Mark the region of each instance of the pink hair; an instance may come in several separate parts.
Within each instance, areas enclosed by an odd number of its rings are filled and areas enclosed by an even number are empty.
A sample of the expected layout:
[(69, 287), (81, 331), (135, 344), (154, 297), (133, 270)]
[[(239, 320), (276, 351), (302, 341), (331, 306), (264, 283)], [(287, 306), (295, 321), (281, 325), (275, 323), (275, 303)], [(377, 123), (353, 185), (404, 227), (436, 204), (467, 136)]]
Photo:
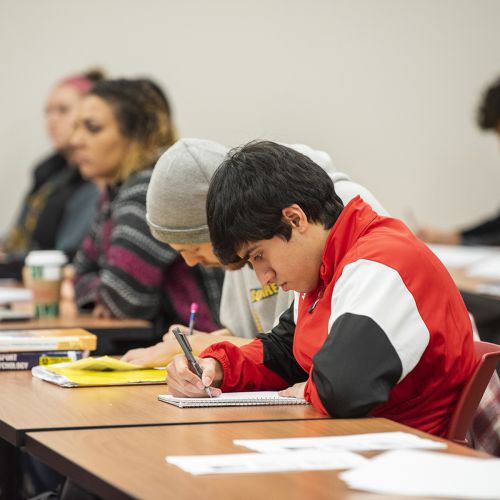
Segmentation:
[(65, 85), (70, 85), (77, 89), (82, 96), (88, 93), (94, 84), (90, 79), (82, 75), (74, 75), (63, 79), (58, 84), (58, 86)]

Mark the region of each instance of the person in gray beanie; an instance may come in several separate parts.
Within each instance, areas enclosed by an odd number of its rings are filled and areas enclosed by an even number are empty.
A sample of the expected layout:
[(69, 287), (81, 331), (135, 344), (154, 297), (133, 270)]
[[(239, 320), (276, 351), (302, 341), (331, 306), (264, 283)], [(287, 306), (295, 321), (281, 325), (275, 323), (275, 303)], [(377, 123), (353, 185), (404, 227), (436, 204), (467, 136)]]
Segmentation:
[[(154, 237), (168, 244), (180, 253), (189, 266), (200, 264), (207, 267), (221, 266), (213, 252), (208, 230), (205, 208), (206, 198), (210, 181), (217, 168), (221, 164), (229, 150), (225, 147), (212, 141), (199, 139), (180, 139), (162, 155), (155, 166), (147, 192), (147, 222)], [(220, 321), (224, 328), (210, 333), (195, 331), (190, 342), (196, 354), (213, 343), (225, 340), (238, 345), (250, 342), (257, 334), (270, 331), (278, 322), (280, 316), (289, 306), (293, 300), (293, 292), (284, 292), (275, 284), (260, 285), (255, 274), (247, 265), (240, 269), (227, 271), (224, 279), (220, 311)], [(328, 154), (302, 145), (291, 145), (290, 147), (309, 157), (328, 172), (335, 184), (335, 188), (344, 204), (358, 194), (380, 214), (387, 214), (383, 208), (368, 190), (350, 180), (348, 176), (335, 170)], [(172, 325), (162, 342), (148, 348), (131, 350), (122, 358), (126, 361), (145, 366), (163, 366), (175, 355), (181, 352), (174, 336), (169, 334), (173, 328), (179, 327), (186, 332), (186, 326)]]

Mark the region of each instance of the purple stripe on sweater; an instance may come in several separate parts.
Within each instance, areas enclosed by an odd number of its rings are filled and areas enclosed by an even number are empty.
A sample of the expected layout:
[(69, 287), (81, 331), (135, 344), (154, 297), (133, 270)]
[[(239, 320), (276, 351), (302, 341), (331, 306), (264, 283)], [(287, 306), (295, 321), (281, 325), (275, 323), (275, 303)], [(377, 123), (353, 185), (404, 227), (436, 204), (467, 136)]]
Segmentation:
[(121, 269), (125, 272), (130, 275), (138, 282), (147, 286), (156, 286), (162, 281), (162, 269), (154, 265), (153, 265), (141, 258), (134, 252), (119, 246), (113, 246), (108, 250), (107, 259), (109, 264)]
[(113, 223), (111, 218), (107, 220), (106, 220), (102, 226), (101, 230), (102, 246), (103, 251), (106, 253), (108, 252), (111, 246), (111, 239), (113, 227)]
[(198, 303), (198, 311), (196, 316), (195, 329), (206, 332), (210, 332), (219, 328), (213, 317), (210, 309), (206, 301), (203, 293), (198, 284), (195, 276), (193, 270), (186, 265), (181, 257), (176, 262), (171, 265), (168, 270), (168, 278), (165, 285), (167, 291), (167, 295), (170, 299), (171, 303), (177, 312), (180, 318), (188, 325), (190, 313), (190, 306), (192, 302)]
[(97, 249), (92, 238), (88, 235), (84, 240), (82, 244), (82, 249), (83, 251), (89, 259), (93, 260), (97, 260), (98, 254)]

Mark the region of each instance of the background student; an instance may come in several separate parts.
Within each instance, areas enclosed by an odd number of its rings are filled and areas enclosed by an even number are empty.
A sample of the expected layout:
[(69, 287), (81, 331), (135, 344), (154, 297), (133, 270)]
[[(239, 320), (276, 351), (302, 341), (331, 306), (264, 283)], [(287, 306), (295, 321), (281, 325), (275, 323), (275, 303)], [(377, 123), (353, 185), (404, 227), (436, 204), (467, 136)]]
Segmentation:
[[(154, 169), (147, 195), (147, 220), (153, 234), (158, 240), (169, 244), (181, 254), (187, 264), (191, 266), (199, 264), (206, 267), (221, 266), (214, 254), (209, 236), (205, 210), (206, 196), (211, 178), (230, 150), (212, 141), (197, 139), (181, 139), (164, 153)], [(223, 287), (220, 311), (220, 319), (223, 329), (211, 332), (211, 336), (198, 330), (189, 340), (197, 353), (215, 342), (226, 340), (237, 345), (243, 345), (260, 333), (269, 331), (277, 323), (282, 312), (286, 310), (293, 299), (293, 293), (279, 290), (275, 283), (262, 285), (250, 267), (246, 265), (237, 270), (226, 271)], [(362, 186), (351, 181), (346, 174), (336, 171), (328, 154), (302, 145), (290, 146), (303, 153), (325, 169), (333, 180), (339, 195), (346, 202), (359, 194), (381, 213), (386, 212), (371, 193)], [(125, 354), (123, 360), (146, 366), (165, 366), (174, 355), (180, 353), (180, 348), (173, 335), (168, 332), (160, 343), (145, 349), (134, 349)]]
[[(421, 228), (417, 233), (420, 238), (429, 243), (438, 243), (456, 245), (462, 244), (467, 245), (500, 245), (500, 213), (484, 221), (467, 228), (447, 231), (426, 227)], [(477, 120), (478, 126), (485, 131), (494, 131), (500, 138), (500, 79), (497, 79), (491, 86), (486, 89), (479, 106)]]
[(54, 152), (35, 167), (33, 174), (33, 183), (20, 208), (16, 222), (10, 229), (1, 247), (3, 253), (0, 257), (0, 277), (12, 277), (20, 279), (24, 258), (29, 250), (42, 249), (57, 249), (65, 251), (69, 258), (73, 258), (89, 228), (91, 220), (94, 214), (98, 197), (98, 191), (95, 185), (82, 178), (73, 161), (70, 140), (81, 100), (89, 91), (96, 82), (103, 79), (103, 75), (99, 70), (70, 76), (58, 82), (50, 92), (46, 106), (46, 127)]
[(71, 143), (75, 151), (75, 158), (83, 175), (104, 186), (104, 191), (92, 229), (75, 258), (75, 293), (77, 305), (83, 309), (90, 309), (96, 317), (138, 318), (154, 320), (159, 331), (163, 332), (170, 324), (188, 320), (191, 302), (199, 303), (197, 322), (200, 328), (207, 330), (218, 328), (218, 313), (223, 272), (219, 269), (206, 269), (199, 266), (189, 268), (175, 250), (153, 238), (145, 221), (146, 192), (155, 162), (162, 151), (173, 143), (175, 138), (167, 99), (158, 87), (149, 80), (120, 79), (102, 82), (94, 87), (82, 103)]

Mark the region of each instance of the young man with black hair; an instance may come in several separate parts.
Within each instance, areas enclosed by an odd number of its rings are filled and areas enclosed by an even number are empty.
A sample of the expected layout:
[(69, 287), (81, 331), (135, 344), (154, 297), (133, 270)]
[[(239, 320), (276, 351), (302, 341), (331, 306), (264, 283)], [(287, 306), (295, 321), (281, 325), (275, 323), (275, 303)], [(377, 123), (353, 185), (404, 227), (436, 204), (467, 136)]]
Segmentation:
[(207, 198), (207, 215), (211, 239), (217, 256), (225, 264), (248, 261), (262, 283), (277, 283), (282, 289), (295, 291), (295, 301), (271, 333), (257, 337), (253, 342), (240, 348), (226, 343), (215, 344), (202, 353), (200, 363), (203, 369), (202, 381), (189, 370), (185, 358), (177, 356), (169, 366), (169, 390), (176, 395), (201, 396), (205, 386), (213, 386), (213, 391), (282, 390), (284, 395), (303, 396), (318, 409), (335, 417), (382, 416), (440, 436), (446, 435), (451, 415), (461, 390), (475, 366), (470, 320), (460, 295), (448, 273), (435, 256), (398, 220), (378, 215), (358, 196), (343, 206), (328, 175), (310, 159), (291, 149), (271, 142), (256, 142), (247, 145), (229, 155), (212, 179)]

